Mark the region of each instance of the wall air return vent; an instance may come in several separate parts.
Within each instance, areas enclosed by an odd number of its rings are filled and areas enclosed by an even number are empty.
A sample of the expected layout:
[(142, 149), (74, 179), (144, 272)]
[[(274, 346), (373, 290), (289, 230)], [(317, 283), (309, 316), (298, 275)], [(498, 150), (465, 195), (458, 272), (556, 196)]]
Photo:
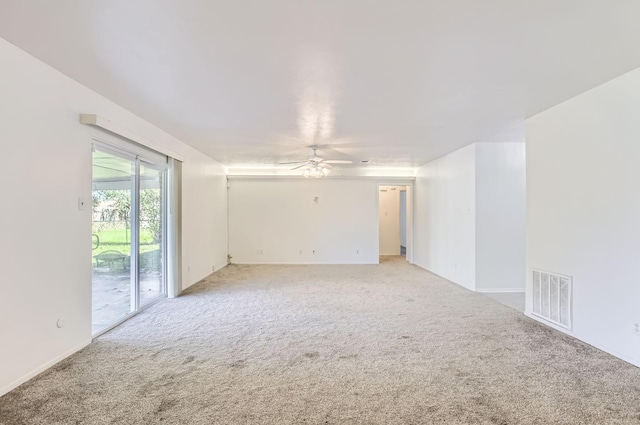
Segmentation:
[(572, 326), (572, 278), (567, 276), (560, 275), (537, 270), (533, 270), (533, 314), (558, 326), (571, 330)]

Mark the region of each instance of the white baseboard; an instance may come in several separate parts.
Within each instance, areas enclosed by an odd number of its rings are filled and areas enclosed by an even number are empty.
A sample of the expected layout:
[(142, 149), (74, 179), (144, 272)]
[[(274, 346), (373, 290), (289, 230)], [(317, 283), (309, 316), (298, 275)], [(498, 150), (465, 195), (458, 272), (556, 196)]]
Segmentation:
[(25, 375), (21, 377), (4, 387), (0, 389), (0, 396), (4, 395), (31, 379), (68, 357), (89, 345), (92, 341), (92, 339), (88, 339), (88, 340), (80, 344), (58, 356), (33, 370)]
[(182, 287), (181, 292), (187, 289), (197, 283), (205, 279), (209, 276), (221, 270), (229, 265), (230, 264), (225, 264), (216, 268), (215, 268), (213, 272), (206, 273), (206, 274), (190, 283), (189, 285), (185, 286)]
[(472, 292), (476, 292), (474, 288), (470, 287), (467, 286), (463, 284), (450, 279), (435, 272), (420, 264), (416, 263), (410, 263), (438, 277), (458, 286), (462, 288)]
[(229, 263), (225, 264), (216, 268), (213, 273), (217, 272), (221, 270), (229, 265)]
[(487, 289), (480, 289), (475, 292), (484, 293), (526, 293), (525, 288), (496, 288), (492, 289), (491, 288)]
[(577, 334), (567, 329), (557, 326), (542, 319), (534, 315), (530, 311), (525, 311), (524, 315), (540, 323), (550, 327), (596, 348), (640, 368), (640, 359), (631, 357), (612, 349), (608, 348), (608, 347), (590, 339)]

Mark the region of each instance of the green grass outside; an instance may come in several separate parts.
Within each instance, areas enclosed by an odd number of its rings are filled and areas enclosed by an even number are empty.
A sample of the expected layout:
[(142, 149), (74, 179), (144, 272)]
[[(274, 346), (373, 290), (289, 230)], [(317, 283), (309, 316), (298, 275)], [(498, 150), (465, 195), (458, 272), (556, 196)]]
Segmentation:
[[(94, 231), (94, 233), (99, 235), (100, 241), (100, 245), (105, 245), (126, 244), (130, 242), (131, 236), (131, 229), (109, 229)], [(144, 229), (142, 229), (140, 236), (141, 245), (153, 244), (153, 240), (152, 236), (150, 232)]]
[[(131, 234), (130, 229), (123, 229), (114, 229), (94, 230), (94, 234), (97, 234), (99, 238), (99, 244), (98, 248), (92, 251), (92, 255), (97, 255), (108, 250), (115, 250), (127, 255), (130, 253), (130, 244)], [(153, 239), (150, 233), (144, 229), (142, 229), (140, 237), (140, 252), (143, 253), (159, 249), (160, 245), (157, 243), (153, 243)]]

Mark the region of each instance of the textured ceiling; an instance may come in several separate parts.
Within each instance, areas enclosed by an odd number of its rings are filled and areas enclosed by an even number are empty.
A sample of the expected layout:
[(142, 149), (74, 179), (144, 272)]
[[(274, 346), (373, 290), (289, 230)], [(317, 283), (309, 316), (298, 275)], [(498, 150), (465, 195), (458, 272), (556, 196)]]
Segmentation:
[(524, 141), (524, 119), (640, 65), (640, 2), (631, 0), (423, 0), (257, 1), (165, 0), (128, 1), (120, 0), (0, 0), (0, 36), (226, 165), (265, 164), (308, 157), (307, 145), (320, 144), (319, 155), (338, 159), (369, 160), (372, 165), (417, 166), (474, 142)]

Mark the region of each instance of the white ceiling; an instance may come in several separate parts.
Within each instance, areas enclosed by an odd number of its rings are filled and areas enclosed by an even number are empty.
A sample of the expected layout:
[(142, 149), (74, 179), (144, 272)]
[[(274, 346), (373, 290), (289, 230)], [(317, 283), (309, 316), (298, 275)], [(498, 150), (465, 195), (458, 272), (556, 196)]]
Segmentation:
[(524, 141), (523, 119), (621, 74), (640, 67), (640, 1), (634, 0), (287, 0), (136, 0), (0, 0), (0, 36), (226, 165), (262, 164), (304, 158), (312, 152), (304, 147), (312, 144), (327, 145), (317, 153), (335, 159), (371, 160), (372, 165), (417, 166), (474, 142)]

